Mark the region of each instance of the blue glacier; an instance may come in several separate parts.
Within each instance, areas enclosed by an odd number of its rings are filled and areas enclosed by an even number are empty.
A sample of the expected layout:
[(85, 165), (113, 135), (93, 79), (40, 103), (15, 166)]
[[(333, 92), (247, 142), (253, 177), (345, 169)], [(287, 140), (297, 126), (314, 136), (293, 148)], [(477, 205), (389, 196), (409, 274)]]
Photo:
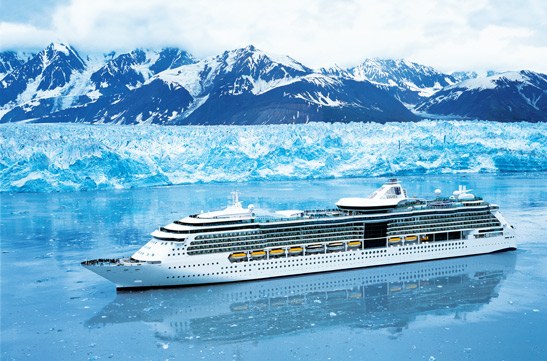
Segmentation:
[(112, 126), (69, 124), (0, 124), (0, 192), (45, 192), (144, 187), (187, 183), (234, 182), (269, 180), (287, 180), (420, 174), (547, 171), (547, 123), (506, 123), (479, 121), (429, 120), (409, 123), (321, 123), (257, 126)]

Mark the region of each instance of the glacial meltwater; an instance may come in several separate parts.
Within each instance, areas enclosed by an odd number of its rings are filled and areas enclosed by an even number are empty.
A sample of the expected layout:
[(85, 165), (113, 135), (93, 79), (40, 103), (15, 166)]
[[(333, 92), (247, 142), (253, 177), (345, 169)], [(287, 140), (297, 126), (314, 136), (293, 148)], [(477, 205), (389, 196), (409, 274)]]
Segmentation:
[(516, 227), (518, 250), (487, 255), (229, 284), (117, 292), (113, 284), (80, 266), (82, 260), (130, 255), (146, 243), (154, 229), (190, 214), (223, 208), (228, 204), (230, 192), (238, 188), (244, 208), (252, 203), (256, 209), (318, 209), (332, 206), (339, 198), (366, 196), (384, 183), (384, 178), (362, 178), (268, 182), (197, 184), (155, 188), (61, 193), (1, 193), (1, 360), (8, 360), (445, 360), (545, 360), (547, 351), (547, 173), (515, 174), (463, 174), (399, 177), (409, 196), (434, 197), (434, 189), (441, 189), (443, 195), (449, 195), (462, 184), (491, 203), (498, 204), (506, 220)]

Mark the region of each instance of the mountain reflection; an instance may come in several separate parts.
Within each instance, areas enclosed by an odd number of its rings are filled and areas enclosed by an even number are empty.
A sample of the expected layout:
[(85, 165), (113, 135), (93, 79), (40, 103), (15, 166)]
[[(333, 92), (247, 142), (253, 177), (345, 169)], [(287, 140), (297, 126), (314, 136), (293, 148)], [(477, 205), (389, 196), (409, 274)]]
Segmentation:
[(393, 333), (401, 333), (419, 315), (460, 315), (478, 310), (497, 296), (503, 279), (515, 269), (516, 252), (489, 255), (357, 270), (248, 282), (173, 289), (161, 289), (118, 293), (116, 299), (85, 324), (90, 327), (135, 322), (143, 322), (151, 325), (156, 333), (156, 337), (162, 341), (203, 342), (211, 341), (228, 343), (245, 341), (308, 330), (338, 326), (372, 329), (385, 329)]

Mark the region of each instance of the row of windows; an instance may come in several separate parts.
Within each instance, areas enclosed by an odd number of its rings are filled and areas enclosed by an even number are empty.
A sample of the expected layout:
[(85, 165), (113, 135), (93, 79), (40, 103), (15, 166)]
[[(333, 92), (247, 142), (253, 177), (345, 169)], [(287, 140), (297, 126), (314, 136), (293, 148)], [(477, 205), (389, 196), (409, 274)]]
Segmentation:
[(218, 262), (212, 262), (208, 263), (199, 264), (189, 265), (182, 265), (177, 267), (177, 266), (168, 267), (168, 269), (176, 269), (187, 268), (205, 266), (217, 265), (220, 263)]
[(364, 224), (360, 223), (356, 223), (352, 222), (351, 223), (329, 224), (320, 224), (313, 226), (291, 226), (290, 228), (286, 228), (266, 230), (262, 230), (261, 233), (264, 234), (272, 233), (276, 234), (281, 231), (285, 232), (286, 231), (294, 231), (298, 232), (303, 231), (320, 231), (332, 229), (353, 228), (362, 228)]
[(223, 238), (233, 236), (240, 236), (238, 237), (247, 236), (258, 235), (260, 231), (250, 231), (248, 232), (237, 232), (225, 233), (209, 234), (196, 236), (196, 240), (202, 239), (219, 238)]
[(486, 222), (493, 222), (497, 221), (497, 218), (490, 216), (479, 216), (475, 217), (457, 217), (446, 219), (442, 221), (437, 221), (429, 222), (419, 221), (408, 223), (402, 225), (398, 224), (392, 225), (394, 224), (389, 225), (390, 230), (405, 230), (411, 228), (422, 227), (435, 227), (439, 225), (458, 224), (464, 225), (469, 224), (481, 223)]
[(418, 226), (433, 226), (447, 224), (467, 224), (484, 221), (490, 221), (496, 219), (492, 216), (478, 216), (476, 217), (455, 217), (437, 221), (421, 221), (411, 222), (400, 224), (390, 224), (390, 228), (399, 229), (403, 229), (412, 228)]
[[(320, 242), (326, 242), (325, 243), (341, 241), (345, 242), (354, 240), (361, 241), (363, 240), (361, 236), (350, 238), (346, 235), (341, 236), (327, 237), (322, 237), (318, 239), (289, 241), (269, 242), (246, 244), (230, 244), (230, 247), (219, 247), (219, 245), (211, 245), (191, 246), (187, 249), (189, 255), (207, 254), (211, 253), (245, 251), (246, 252), (252, 249), (260, 249), (270, 247), (283, 247), (299, 245), (304, 246), (308, 244)], [(460, 231), (455, 232), (428, 234), (428, 241), (433, 241), (437, 242), (442, 241), (460, 239), (463, 237)], [(386, 242), (385, 236), (373, 239), (365, 240), (364, 248), (380, 247), (385, 246)]]
[(302, 235), (302, 237), (273, 237), (261, 238), (251, 241), (221, 240), (219, 240), (214, 243), (204, 244), (201, 242), (192, 242), (188, 248), (188, 250), (210, 249), (219, 249), (219, 252), (227, 247), (242, 246), (242, 245), (251, 246), (259, 248), (266, 247), (271, 247), (281, 245), (290, 245), (302, 243), (306, 244), (315, 242), (340, 241), (355, 239), (362, 239), (362, 232), (330, 232), (327, 234), (318, 234)]
[[(201, 246), (198, 248), (192, 248), (192, 246), (188, 248), (188, 254), (193, 255), (224, 252), (249, 251), (250, 246), (236, 246), (219, 248), (209, 249), (204, 249), (205, 246)], [(287, 241), (275, 242), (261, 243), (253, 244), (253, 248), (278, 247), (300, 245), (313, 243), (317, 243), (318, 239), (313, 240), (305, 240)], [(359, 240), (359, 239), (343, 237), (322, 237), (319, 241), (323, 242), (344, 241)]]
[(398, 218), (389, 223), (396, 226), (412, 225), (412, 224), (428, 222), (433, 223), (444, 222), (453, 219), (457, 219), (461, 218), (468, 219), (472, 219), (476, 217), (485, 217), (491, 216), (490, 212), (485, 211), (483, 212), (474, 212), (456, 213), (444, 215), (425, 216), (417, 215), (412, 217)]
[(277, 230), (271, 230), (259, 232), (246, 233), (240, 232), (205, 235), (197, 236), (193, 244), (204, 244), (214, 242), (235, 242), (244, 240), (265, 239), (269, 237), (277, 238), (290, 237), (298, 237), (301, 235), (316, 235), (332, 233), (346, 232), (350, 231), (355, 232), (362, 232), (363, 226), (356, 227), (354, 226), (350, 226), (330, 225), (332, 226), (288, 228), (284, 228)]
[(400, 234), (404, 232), (405, 233), (428, 233), (432, 232), (453, 231), (467, 229), (474, 229), (483, 227), (487, 227), (500, 226), (499, 222), (482, 222), (484, 223), (467, 224), (458, 226), (458, 225), (449, 226), (441, 227), (418, 227), (408, 230), (401, 231), (399, 230), (395, 231), (389, 230), (388, 235)]
[(431, 224), (417, 224), (412, 226), (398, 227), (393, 227), (388, 230), (392, 232), (394, 231), (403, 232), (415, 229), (435, 229), (440, 227), (463, 228), (477, 228), (478, 225), (489, 224), (495, 225), (500, 223), (494, 218), (486, 218), (469, 221), (461, 221), (447, 222)]
[(484, 238), (495, 237), (503, 235), (503, 232), (493, 232), (491, 233), (475, 234), (475, 238)]

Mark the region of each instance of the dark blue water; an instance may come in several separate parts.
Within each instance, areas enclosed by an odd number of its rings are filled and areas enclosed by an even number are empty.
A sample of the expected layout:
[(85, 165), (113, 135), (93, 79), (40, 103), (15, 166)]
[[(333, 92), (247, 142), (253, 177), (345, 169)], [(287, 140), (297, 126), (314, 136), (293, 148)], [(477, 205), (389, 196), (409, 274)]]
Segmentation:
[[(44, 194), (1, 194), (1, 360), (85, 360), (89, 359), (190, 360), (545, 360), (547, 351), (547, 174), (515, 174), (511, 175), (455, 175), (402, 178), (409, 195), (431, 195), (437, 187), (447, 196), (461, 183), (491, 202), (499, 204), (505, 217), (517, 230), (518, 251), (482, 256), (224, 285), (117, 293), (113, 284), (82, 268), (79, 263), (86, 258), (111, 257), (131, 254), (147, 241), (152, 229), (188, 214), (217, 209), (227, 204), (233, 184), (193, 185), (150, 189)], [(244, 206), (252, 203), (257, 208), (282, 209), (311, 209), (331, 206), (341, 197), (366, 196), (383, 183), (383, 179), (345, 179), (333, 180), (237, 184)]]

